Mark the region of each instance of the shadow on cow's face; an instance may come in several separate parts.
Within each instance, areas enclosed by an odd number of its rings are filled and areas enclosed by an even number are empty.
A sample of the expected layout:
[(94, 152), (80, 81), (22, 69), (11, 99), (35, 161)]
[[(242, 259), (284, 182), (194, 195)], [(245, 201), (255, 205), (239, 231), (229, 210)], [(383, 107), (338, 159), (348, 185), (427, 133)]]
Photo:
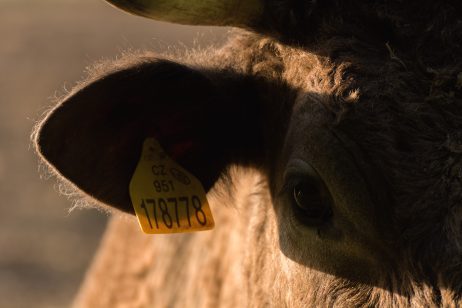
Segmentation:
[(381, 174), (367, 159), (367, 154), (360, 151), (355, 142), (337, 127), (333, 123), (332, 116), (321, 103), (329, 98), (314, 94), (299, 95), (294, 105), (289, 127), (284, 143), (283, 152), (272, 177), (273, 202), (278, 219), (280, 248), (287, 257), (303, 265), (349, 280), (383, 287), (383, 271), (394, 271), (396, 254), (392, 244), (394, 235), (392, 216), (392, 202)]
[[(134, 212), (128, 196), (128, 184), (135, 168), (143, 139), (155, 135), (170, 154), (200, 178), (206, 189), (210, 189), (227, 164), (251, 165), (269, 174), (276, 213), (279, 221), (280, 248), (287, 257), (305, 266), (351, 280), (376, 284), (383, 269), (392, 266), (393, 260), (389, 241), (395, 232), (391, 229), (390, 202), (379, 174), (345, 133), (334, 126), (332, 116), (325, 109), (324, 102), (331, 98), (327, 95), (307, 93), (301, 94), (287, 86), (260, 80), (249, 80), (243, 77), (204, 71), (198, 71), (173, 63), (156, 59), (106, 76), (73, 93), (47, 117), (40, 129), (37, 142), (42, 155), (64, 176), (94, 198), (127, 212)], [(195, 142), (193, 147), (180, 156), (169, 150), (185, 138)], [(270, 168), (263, 162), (268, 160)]]
[[(396, 100), (392, 91), (389, 99), (371, 107), (367, 100), (358, 101), (356, 110), (345, 112), (340, 122), (338, 114), (329, 109), (329, 102), (335, 99), (334, 95), (297, 90), (286, 83), (228, 71), (199, 69), (155, 58), (147, 58), (81, 85), (49, 113), (38, 128), (36, 142), (38, 151), (57, 172), (93, 198), (126, 212), (133, 213), (128, 192), (129, 182), (138, 161), (143, 140), (154, 135), (170, 155), (199, 178), (206, 188), (210, 189), (228, 166), (235, 164), (257, 168), (268, 176), (275, 211), (278, 221), (280, 250), (290, 259), (306, 267), (352, 281), (400, 292), (401, 288), (390, 287), (387, 280), (402, 269), (411, 270), (401, 259), (405, 248), (416, 254), (423, 246), (427, 257), (431, 247), (443, 247), (445, 227), (431, 222), (443, 222), (445, 213), (432, 201), (417, 208), (412, 208), (415, 197), (429, 187), (435, 192), (442, 192), (441, 186), (434, 185), (430, 177), (418, 182), (422, 163), (432, 159), (434, 144), (425, 141), (439, 131), (432, 129), (433, 123), (444, 123), (441, 117), (446, 115), (425, 110), (426, 105), (419, 105), (421, 114), (432, 121), (422, 121), (415, 113), (416, 108)], [(405, 188), (407, 203), (394, 201), (395, 191), (389, 192), (390, 183), (397, 187)], [(420, 256), (411, 255), (408, 262), (421, 266)], [(409, 179), (409, 173), (413, 176), (412, 186), (401, 184)], [(417, 152), (424, 152), (418, 163), (414, 163)], [(190, 145), (183, 151), (175, 151), (182, 144)], [(414, 281), (427, 283), (424, 278), (412, 277)], [(397, 168), (399, 160), (406, 160), (403, 168)], [(400, 237), (406, 227), (406, 243)], [(405, 96), (418, 102), (409, 91)], [(407, 176), (394, 176), (398, 171)], [(427, 264), (436, 264), (431, 259)]]

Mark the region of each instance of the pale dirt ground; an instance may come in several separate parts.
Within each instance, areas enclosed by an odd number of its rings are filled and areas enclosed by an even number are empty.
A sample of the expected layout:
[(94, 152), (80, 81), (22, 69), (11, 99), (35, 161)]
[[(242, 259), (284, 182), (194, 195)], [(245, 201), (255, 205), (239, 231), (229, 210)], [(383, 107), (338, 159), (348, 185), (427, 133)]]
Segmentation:
[(53, 97), (62, 93), (82, 77), (84, 68), (100, 58), (113, 58), (128, 48), (146, 48), (165, 51), (168, 46), (191, 46), (196, 38), (203, 46), (210, 40), (217, 42), (223, 39), (225, 32), (207, 28), (176, 26), (155, 22), (121, 13), (100, 0), (0, 0), (0, 208), (0, 307), (64, 307), (68, 306), (95, 251), (106, 222), (106, 215), (94, 210), (78, 210), (68, 214), (71, 202), (58, 194), (54, 180), (41, 180), (37, 168), (37, 159), (30, 145), (29, 136), (35, 121), (51, 102)]

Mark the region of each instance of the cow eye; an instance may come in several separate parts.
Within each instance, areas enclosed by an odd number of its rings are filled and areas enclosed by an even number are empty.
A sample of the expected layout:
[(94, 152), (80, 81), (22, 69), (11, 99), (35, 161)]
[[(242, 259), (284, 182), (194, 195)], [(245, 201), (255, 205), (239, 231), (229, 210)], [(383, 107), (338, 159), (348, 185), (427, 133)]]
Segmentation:
[(318, 226), (328, 221), (332, 215), (332, 199), (329, 191), (317, 172), (307, 163), (297, 160), (296, 162), (292, 162), (286, 171), (285, 182), (285, 186), (284, 190), (290, 202), (297, 220), (302, 223), (309, 226)]

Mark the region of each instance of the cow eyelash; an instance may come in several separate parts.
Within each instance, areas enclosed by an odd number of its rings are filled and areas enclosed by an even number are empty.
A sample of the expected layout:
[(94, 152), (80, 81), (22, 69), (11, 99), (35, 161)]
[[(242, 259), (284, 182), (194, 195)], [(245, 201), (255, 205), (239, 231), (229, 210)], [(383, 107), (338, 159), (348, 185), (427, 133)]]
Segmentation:
[(307, 226), (319, 226), (323, 224), (332, 217), (332, 199), (330, 193), (322, 180), (314, 169), (313, 169), (308, 164), (309, 168), (305, 168), (310, 172), (287, 172), (284, 178), (284, 184), (280, 191), (279, 195), (284, 196), (285, 200), (289, 201), (297, 221)]

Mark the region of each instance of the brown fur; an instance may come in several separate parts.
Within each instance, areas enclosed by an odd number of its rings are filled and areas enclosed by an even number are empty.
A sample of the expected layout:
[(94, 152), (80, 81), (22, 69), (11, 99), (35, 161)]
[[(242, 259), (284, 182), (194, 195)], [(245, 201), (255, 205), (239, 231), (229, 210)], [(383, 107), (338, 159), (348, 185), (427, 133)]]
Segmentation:
[[(217, 226), (214, 231), (199, 234), (148, 236), (141, 234), (133, 218), (113, 217), (99, 252), (76, 302), (77, 307), (170, 307), (181, 306), (204, 307), (373, 307), (456, 307), (462, 304), (462, 267), (461, 173), (462, 73), (461, 22), (451, 9), (451, 3), (399, 6), (398, 1), (389, 4), (386, 11), (378, 0), (365, 16), (363, 7), (339, 20), (324, 19), (317, 29), (317, 41), (296, 39), (276, 30), (268, 31), (276, 39), (240, 31), (222, 49), (191, 52), (175, 59), (208, 74), (217, 67), (223, 75), (231, 72), (255, 78), (262, 87), (258, 93), (265, 105), (265, 129), (264, 154), (251, 170), (232, 169), (225, 180), (219, 181), (209, 195)], [(315, 235), (292, 224), (288, 207), (279, 198), (285, 165), (293, 156), (305, 158), (314, 164), (331, 190), (339, 209), (337, 216), (346, 215), (354, 224), (342, 226), (344, 239), (329, 244), (330, 234), (322, 229)], [(126, 58), (97, 67), (97, 72), (69, 96), (105, 75), (142, 62), (155, 63), (159, 57), (147, 54)], [(344, 8), (339, 3), (332, 15)], [(235, 189), (229, 189), (231, 179)]]

